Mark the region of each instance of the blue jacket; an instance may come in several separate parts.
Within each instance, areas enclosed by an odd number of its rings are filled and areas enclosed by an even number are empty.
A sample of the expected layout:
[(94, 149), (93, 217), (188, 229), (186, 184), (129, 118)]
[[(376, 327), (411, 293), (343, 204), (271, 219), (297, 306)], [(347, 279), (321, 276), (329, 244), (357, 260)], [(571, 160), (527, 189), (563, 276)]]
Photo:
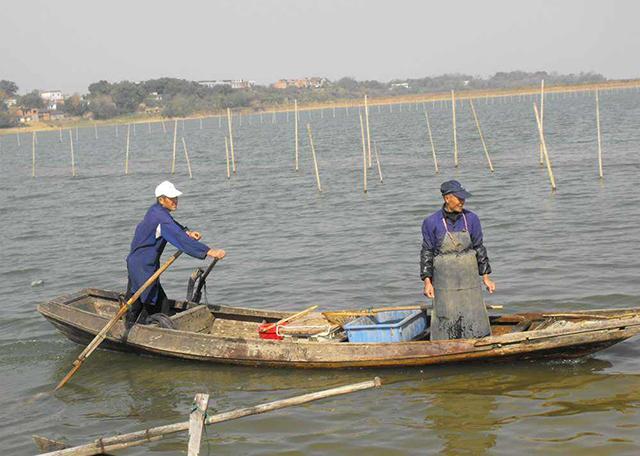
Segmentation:
[[(423, 240), (422, 245), (420, 267), (420, 274), (422, 281), (427, 277), (433, 277), (433, 258), (438, 254), (444, 238), (446, 234), (446, 229), (441, 219), (445, 218), (449, 232), (459, 232), (465, 230), (465, 221), (461, 215), (453, 224), (445, 217), (444, 210), (440, 209), (426, 218), (423, 222), (422, 227), (422, 234)], [(479, 274), (482, 275), (491, 273), (491, 269), (486, 250), (483, 244), (483, 235), (480, 221), (477, 215), (470, 211), (463, 209), (463, 213), (466, 218), (468, 230), (470, 235), (473, 248), (476, 252)]]
[[(142, 221), (137, 225), (129, 254), (126, 259), (129, 279), (129, 287), (132, 292), (137, 291), (151, 275), (160, 268), (160, 258), (167, 242), (191, 256), (201, 259), (205, 258), (209, 249), (207, 245), (191, 238), (185, 233), (186, 228), (175, 221), (167, 209), (156, 203), (149, 208)], [(155, 304), (160, 290), (160, 284), (158, 280), (142, 293), (140, 301), (144, 303)]]

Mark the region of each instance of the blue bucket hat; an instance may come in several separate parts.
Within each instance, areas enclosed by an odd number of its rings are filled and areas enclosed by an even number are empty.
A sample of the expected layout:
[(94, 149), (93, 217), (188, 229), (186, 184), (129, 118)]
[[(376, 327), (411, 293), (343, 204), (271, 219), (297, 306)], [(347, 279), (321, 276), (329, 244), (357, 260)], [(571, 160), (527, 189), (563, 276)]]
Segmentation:
[(457, 180), (450, 180), (442, 183), (440, 189), (443, 196), (448, 194), (452, 194), (461, 199), (464, 200), (473, 195), (465, 189)]

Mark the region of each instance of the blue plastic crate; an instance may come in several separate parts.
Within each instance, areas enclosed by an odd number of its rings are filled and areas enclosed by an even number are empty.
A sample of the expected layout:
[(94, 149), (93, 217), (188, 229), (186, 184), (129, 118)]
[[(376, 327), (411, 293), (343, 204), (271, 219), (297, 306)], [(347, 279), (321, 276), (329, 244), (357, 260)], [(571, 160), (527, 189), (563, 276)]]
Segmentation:
[(349, 342), (368, 343), (377, 343), (411, 341), (424, 333), (427, 321), (425, 312), (418, 310), (405, 310), (403, 311), (394, 311), (380, 312), (372, 316), (368, 316), (360, 317), (344, 325)]

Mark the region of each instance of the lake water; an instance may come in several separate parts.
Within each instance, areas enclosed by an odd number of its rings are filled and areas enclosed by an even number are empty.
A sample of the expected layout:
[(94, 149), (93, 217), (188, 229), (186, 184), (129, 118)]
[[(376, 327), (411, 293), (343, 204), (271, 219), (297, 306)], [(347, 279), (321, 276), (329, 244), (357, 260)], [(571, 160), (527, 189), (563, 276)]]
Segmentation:
[[(227, 181), (224, 149), (225, 119), (189, 120), (179, 124), (177, 174), (170, 176), (173, 124), (138, 125), (131, 137), (130, 175), (124, 176), (125, 127), (106, 126), (79, 130), (75, 150), (79, 176), (71, 178), (68, 132), (60, 143), (58, 131), (38, 133), (36, 179), (31, 178), (31, 135), (0, 136), (0, 224), (3, 261), (0, 266), (0, 410), (0, 454), (35, 454), (30, 435), (39, 434), (79, 444), (99, 437), (187, 419), (195, 392), (210, 392), (212, 409), (222, 411), (381, 376), (385, 387), (209, 427), (204, 440), (212, 454), (443, 454), (637, 454), (640, 450), (640, 341), (633, 339), (581, 361), (466, 365), (429, 368), (311, 371), (220, 366), (97, 351), (66, 387), (54, 396), (34, 395), (50, 390), (69, 369), (80, 348), (55, 331), (35, 310), (38, 303), (88, 286), (122, 291), (126, 283), (125, 259), (135, 226), (153, 200), (154, 185), (169, 177), (184, 193), (175, 219), (201, 231), (206, 242), (229, 253), (208, 279), (208, 301), (229, 305), (298, 311), (316, 303), (324, 310), (424, 303), (418, 272), (421, 220), (440, 206), (439, 184), (456, 177), (474, 194), (466, 206), (480, 215), (498, 290), (486, 302), (504, 305), (507, 312), (639, 306), (640, 221), (640, 93), (633, 90), (600, 93), (605, 180), (598, 179), (594, 94), (546, 97), (545, 132), (558, 186), (552, 194), (545, 168), (538, 164), (538, 139), (531, 97), (475, 102), (496, 173), (489, 173), (468, 104), (457, 104), (460, 168), (454, 169), (450, 106), (427, 103), (441, 169), (440, 175), (434, 175), (422, 103), (370, 109), (372, 139), (380, 146), (384, 184), (371, 168), (368, 194), (362, 192), (361, 140), (357, 110), (300, 112), (300, 172), (293, 171), (293, 115), (234, 118), (234, 142), (239, 174)], [(169, 295), (182, 299), (190, 271), (203, 262), (182, 256), (161, 279)], [(130, 450), (125, 454), (186, 454), (186, 434)], [(305, 126), (312, 125), (323, 190), (317, 193)], [(193, 179), (189, 179), (179, 137), (184, 136), (192, 161)]]

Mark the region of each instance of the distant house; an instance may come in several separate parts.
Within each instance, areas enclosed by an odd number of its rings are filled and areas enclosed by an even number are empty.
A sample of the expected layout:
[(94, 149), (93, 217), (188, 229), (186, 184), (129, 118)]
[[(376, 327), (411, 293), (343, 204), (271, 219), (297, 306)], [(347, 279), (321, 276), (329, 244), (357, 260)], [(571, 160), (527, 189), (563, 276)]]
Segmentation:
[(8, 108), (9, 108), (16, 105), (17, 103), (17, 99), (15, 98), (9, 98), (4, 101), (5, 106)]
[(305, 77), (307, 78), (293, 79), (281, 79), (272, 84), (271, 87), (277, 89), (286, 89), (290, 87), (301, 88), (319, 88), (323, 87), (329, 83), (328, 79), (324, 78), (316, 77)]
[(213, 80), (197, 81), (198, 84), (211, 88), (216, 87), (222, 86), (226, 86), (235, 89), (247, 89), (251, 88), (256, 85), (254, 81), (239, 79), (234, 80)]
[(409, 89), (409, 85), (408, 82), (398, 82), (396, 83), (392, 83), (390, 84), (390, 88), (391, 90), (396, 89)]
[(58, 110), (58, 104), (64, 104), (64, 96), (60, 90), (47, 90), (45, 91), (40, 91), (40, 96), (45, 103), (48, 110)]
[(36, 107), (32, 109), (18, 109), (14, 112), (17, 118), (20, 123), (25, 123), (36, 122), (40, 120), (39, 115), (39, 111)]

